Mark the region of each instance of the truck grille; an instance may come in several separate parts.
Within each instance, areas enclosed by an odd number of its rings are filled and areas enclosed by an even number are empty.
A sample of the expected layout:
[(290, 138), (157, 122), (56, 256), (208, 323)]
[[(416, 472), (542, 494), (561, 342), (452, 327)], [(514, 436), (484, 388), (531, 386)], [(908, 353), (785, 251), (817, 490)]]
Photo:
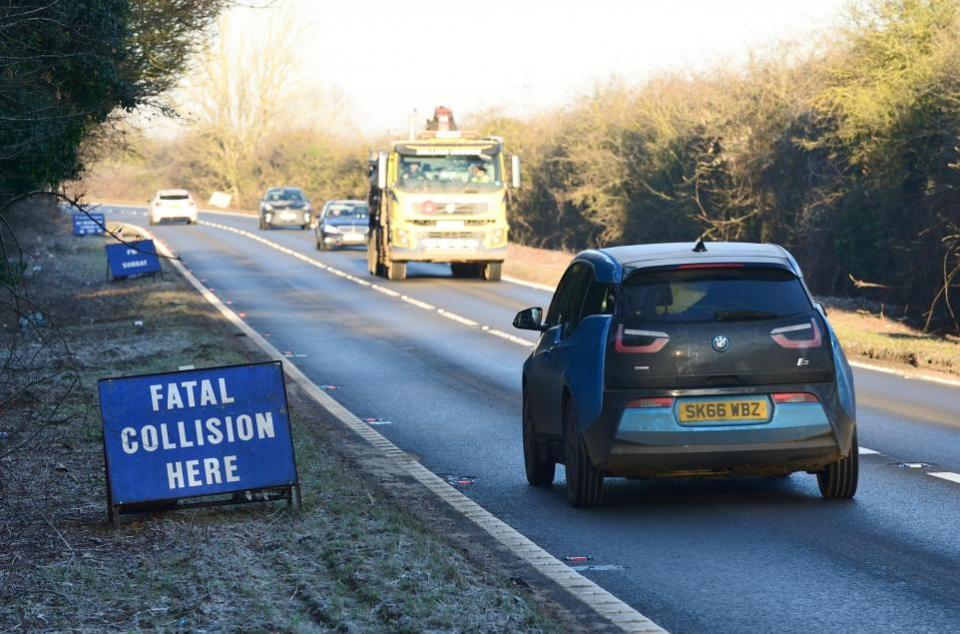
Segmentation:
[(483, 235), (478, 233), (466, 231), (457, 232), (453, 231), (448, 232), (442, 231), (424, 232), (423, 237), (430, 239), (482, 239)]

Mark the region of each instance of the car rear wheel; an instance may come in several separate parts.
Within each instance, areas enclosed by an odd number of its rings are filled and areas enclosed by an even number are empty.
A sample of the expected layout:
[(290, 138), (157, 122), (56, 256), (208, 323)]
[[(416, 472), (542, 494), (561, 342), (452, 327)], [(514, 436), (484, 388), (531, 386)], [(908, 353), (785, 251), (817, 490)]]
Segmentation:
[(603, 476), (590, 460), (584, 440), (579, 430), (576, 413), (572, 404), (568, 402), (564, 408), (565, 456), (566, 485), (568, 500), (572, 506), (580, 508), (593, 507), (599, 505), (602, 499), (603, 487)]
[(850, 454), (836, 462), (829, 465), (817, 474), (818, 485), (822, 496), (826, 499), (852, 499), (856, 492), (858, 484), (859, 466), (859, 448), (856, 431), (854, 430)]
[(528, 398), (524, 397), (523, 404), (523, 411), (522, 434), (525, 470), (528, 483), (534, 486), (548, 486), (553, 483), (555, 476), (555, 464), (548, 456), (545, 460), (539, 445), (538, 438), (533, 423), (531, 408)]

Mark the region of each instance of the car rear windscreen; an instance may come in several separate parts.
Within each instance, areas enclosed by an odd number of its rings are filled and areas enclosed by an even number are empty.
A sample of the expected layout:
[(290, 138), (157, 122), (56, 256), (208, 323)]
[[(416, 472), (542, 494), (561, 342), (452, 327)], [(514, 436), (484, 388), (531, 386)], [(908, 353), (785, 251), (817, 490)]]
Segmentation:
[(620, 317), (624, 322), (693, 323), (736, 321), (771, 320), (808, 313), (812, 306), (800, 280), (789, 271), (777, 268), (739, 266), (728, 268), (682, 268), (636, 273), (627, 279), (623, 286), (619, 306)]
[(326, 218), (341, 218), (364, 219), (368, 217), (368, 206), (352, 205), (331, 205), (323, 216)]
[(186, 194), (163, 194), (158, 197), (162, 200), (188, 200), (190, 195)]
[(269, 202), (279, 202), (283, 201), (296, 202), (302, 202), (304, 199), (303, 193), (298, 190), (292, 189), (285, 189), (283, 190), (271, 190), (267, 192), (266, 199)]

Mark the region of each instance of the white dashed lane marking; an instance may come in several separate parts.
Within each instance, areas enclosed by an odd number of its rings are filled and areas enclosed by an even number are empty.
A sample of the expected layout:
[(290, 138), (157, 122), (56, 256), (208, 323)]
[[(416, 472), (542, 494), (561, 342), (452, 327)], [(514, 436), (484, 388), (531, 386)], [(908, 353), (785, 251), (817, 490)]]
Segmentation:
[(506, 341), (529, 348), (533, 347), (536, 343), (527, 339), (496, 329), (455, 313), (401, 293), (379, 284), (375, 284), (308, 256), (248, 231), (234, 227), (200, 219), (199, 224), (227, 231), (254, 240), (271, 248), (292, 256), (304, 262), (344, 279), (379, 292), (390, 297), (397, 298), (406, 303), (426, 311), (432, 312), (472, 329), (476, 329)]
[(881, 453), (875, 450), (860, 446), (859, 449), (859, 455), (877, 455)]
[(960, 474), (951, 472), (929, 472), (928, 474), (929, 476), (949, 481), (960, 485)]

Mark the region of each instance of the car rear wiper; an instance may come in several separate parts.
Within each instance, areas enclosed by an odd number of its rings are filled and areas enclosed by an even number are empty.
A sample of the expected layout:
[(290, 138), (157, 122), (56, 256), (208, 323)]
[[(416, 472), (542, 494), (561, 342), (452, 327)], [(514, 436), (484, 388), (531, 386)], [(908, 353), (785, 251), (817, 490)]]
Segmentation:
[(766, 311), (752, 310), (726, 310), (715, 313), (714, 319), (717, 321), (741, 321), (778, 319), (780, 315)]

